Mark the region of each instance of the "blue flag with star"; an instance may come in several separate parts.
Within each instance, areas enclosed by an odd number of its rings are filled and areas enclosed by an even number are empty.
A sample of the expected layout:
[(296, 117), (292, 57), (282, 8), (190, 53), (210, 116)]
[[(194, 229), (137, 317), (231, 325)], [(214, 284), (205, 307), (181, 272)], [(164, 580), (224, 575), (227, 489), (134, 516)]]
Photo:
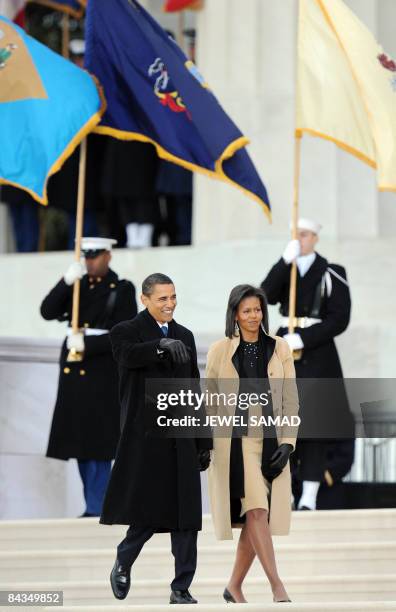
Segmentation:
[(263, 206), (266, 213), (270, 215), (270, 206), (266, 189), (245, 148), (249, 141), (227, 115), (194, 64), (185, 55), (175, 42), (136, 0), (88, 0), (86, 27), (86, 47), (85, 64), (89, 71), (97, 77), (103, 87), (107, 103), (107, 110), (95, 131), (122, 139), (154, 143), (159, 156), (193, 171), (201, 172), (235, 185)]

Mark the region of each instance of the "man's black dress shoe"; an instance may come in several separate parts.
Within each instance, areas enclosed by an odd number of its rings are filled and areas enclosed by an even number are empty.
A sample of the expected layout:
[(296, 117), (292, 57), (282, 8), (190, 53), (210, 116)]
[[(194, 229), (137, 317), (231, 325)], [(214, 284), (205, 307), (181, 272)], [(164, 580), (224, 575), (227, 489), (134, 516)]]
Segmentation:
[(197, 600), (193, 598), (188, 590), (172, 590), (171, 593), (170, 600), (170, 604), (198, 604)]
[(117, 558), (115, 563), (110, 575), (110, 581), (113, 593), (116, 598), (122, 600), (126, 598), (128, 594), (130, 587), (130, 568), (123, 567), (119, 562)]

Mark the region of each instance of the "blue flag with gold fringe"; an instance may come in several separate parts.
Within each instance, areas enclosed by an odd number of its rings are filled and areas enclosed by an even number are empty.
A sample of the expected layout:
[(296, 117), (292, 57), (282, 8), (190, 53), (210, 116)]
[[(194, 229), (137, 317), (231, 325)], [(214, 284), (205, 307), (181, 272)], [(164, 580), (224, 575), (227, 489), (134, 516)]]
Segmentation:
[(54, 174), (82, 140), (100, 120), (105, 105), (94, 79), (87, 73), (29, 36), (24, 31), (9, 20), (0, 16), (0, 132), (1, 136), (0, 161), (0, 182), (24, 189), (40, 203), (47, 204), (46, 183), (50, 175)]
[(269, 201), (265, 187), (245, 148), (249, 141), (224, 111), (195, 65), (187, 58), (175, 42), (147, 12), (134, 0), (89, 0), (87, 9), (85, 66), (99, 79), (106, 97), (107, 108), (100, 125), (95, 128), (95, 132), (110, 135), (121, 139), (138, 140), (154, 144), (159, 156), (194, 171), (201, 172), (233, 184), (262, 205), (266, 213), (270, 214)]

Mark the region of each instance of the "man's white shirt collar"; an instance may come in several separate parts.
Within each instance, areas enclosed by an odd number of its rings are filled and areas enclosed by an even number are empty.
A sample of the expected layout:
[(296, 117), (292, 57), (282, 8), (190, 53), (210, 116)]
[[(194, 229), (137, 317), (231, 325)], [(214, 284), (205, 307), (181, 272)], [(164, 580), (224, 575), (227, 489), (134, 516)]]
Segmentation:
[(162, 323), (158, 321), (156, 321), (160, 328), (165, 327), (168, 329), (168, 322)]
[(302, 277), (306, 274), (312, 265), (316, 258), (316, 253), (314, 252), (307, 255), (303, 255), (298, 257), (297, 260), (297, 264), (300, 275)]

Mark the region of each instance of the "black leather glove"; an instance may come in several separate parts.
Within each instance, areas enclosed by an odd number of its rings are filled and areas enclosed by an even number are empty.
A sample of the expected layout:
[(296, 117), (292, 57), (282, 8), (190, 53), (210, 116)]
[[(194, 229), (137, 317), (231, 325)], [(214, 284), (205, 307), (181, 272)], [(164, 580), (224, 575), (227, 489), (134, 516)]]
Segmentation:
[(165, 337), (160, 340), (159, 345), (159, 349), (169, 354), (171, 359), (177, 364), (183, 364), (187, 363), (190, 359), (190, 355), (187, 347), (182, 341)]
[(279, 476), (286, 465), (293, 450), (293, 446), (290, 444), (281, 444), (278, 448), (273, 454), (270, 459), (268, 474), (266, 475), (267, 479), (271, 481), (275, 479)]
[(199, 451), (198, 452), (198, 459), (199, 467), (200, 471), (204, 471), (208, 469), (211, 460), (210, 455), (210, 451), (208, 450), (201, 450)]

